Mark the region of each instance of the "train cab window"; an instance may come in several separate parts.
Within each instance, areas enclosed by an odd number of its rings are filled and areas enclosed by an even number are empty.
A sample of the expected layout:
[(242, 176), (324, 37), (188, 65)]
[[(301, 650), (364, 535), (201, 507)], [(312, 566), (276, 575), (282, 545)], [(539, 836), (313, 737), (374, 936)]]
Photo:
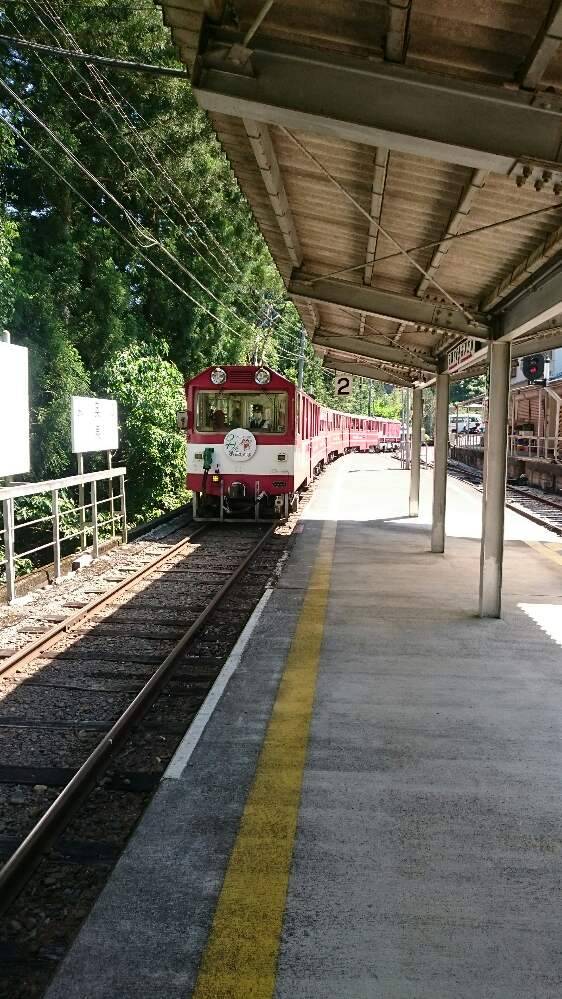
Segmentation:
[(196, 407), (197, 417), (197, 430), (201, 432), (225, 432), (238, 427), (251, 430), (261, 434), (278, 434), (286, 432), (287, 424), (288, 396), (286, 392), (265, 393), (246, 393), (199, 391), (197, 395)]

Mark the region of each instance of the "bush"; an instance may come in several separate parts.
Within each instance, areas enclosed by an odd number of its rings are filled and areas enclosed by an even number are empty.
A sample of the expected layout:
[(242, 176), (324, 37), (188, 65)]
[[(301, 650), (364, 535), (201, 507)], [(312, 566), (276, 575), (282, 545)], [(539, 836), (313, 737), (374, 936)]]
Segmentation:
[(183, 379), (179, 369), (165, 357), (167, 352), (162, 343), (153, 348), (143, 344), (133, 344), (111, 356), (98, 375), (98, 387), (101, 393), (118, 401), (120, 420), (120, 447), (114, 463), (127, 464), (127, 499), (129, 524), (151, 519), (185, 502), (188, 496), (185, 489), (186, 459), (184, 435), (176, 428), (176, 412), (185, 407)]

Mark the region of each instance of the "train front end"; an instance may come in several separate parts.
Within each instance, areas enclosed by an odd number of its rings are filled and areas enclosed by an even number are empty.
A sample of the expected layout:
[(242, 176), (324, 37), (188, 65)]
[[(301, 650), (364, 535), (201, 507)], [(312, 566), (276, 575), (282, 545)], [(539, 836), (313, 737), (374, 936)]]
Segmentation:
[(194, 513), (196, 520), (256, 520), (288, 515), (294, 491), (295, 385), (266, 366), (225, 366), (207, 369), (186, 384), (187, 412), (187, 486), (193, 493)]

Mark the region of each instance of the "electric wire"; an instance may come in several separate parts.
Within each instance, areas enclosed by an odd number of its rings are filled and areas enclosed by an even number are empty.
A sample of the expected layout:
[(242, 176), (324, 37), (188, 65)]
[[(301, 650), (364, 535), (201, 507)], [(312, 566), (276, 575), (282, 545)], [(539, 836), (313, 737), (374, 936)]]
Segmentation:
[[(184, 265), (178, 259), (161, 241), (155, 238), (143, 225), (139, 224), (131, 213), (113, 193), (72, 152), (59, 137), (19, 96), (5, 80), (0, 79), (0, 87), (4, 89), (31, 119), (46, 132), (49, 136), (88, 179), (98, 187), (123, 213), (139, 236), (145, 239), (149, 237), (151, 241), (143, 248), (147, 249), (155, 245), (181, 270), (194, 281), (222, 307), (220, 300)], [(212, 317), (227, 329), (234, 332), (223, 320), (209, 312)], [(198, 306), (207, 310), (201, 303), (194, 299), (193, 300)]]
[[(57, 41), (57, 37), (41, 18), (35, 8), (37, 7), (57, 24), (63, 32), (63, 33), (79, 51), (82, 51), (77, 41), (56, 12), (50, 13), (45, 4), (42, 7), (40, 0), (27, 0), (28, 6), (31, 8), (34, 15), (46, 31)], [(118, 101), (114, 99), (110, 91), (111, 86), (123, 101), (127, 101), (114, 86), (93, 66), (88, 66), (88, 68), (110, 101), (123, 119), (124, 115)], [(186, 240), (194, 251), (199, 254), (205, 263), (215, 274), (220, 280), (224, 280), (201, 252), (194, 246), (192, 241), (171, 218), (165, 209), (153, 198), (139, 180), (139, 184), (145, 192), (169, 220), (171, 224), (175, 226), (181, 237)], [(222, 248), (204, 222), (197, 215), (190, 202), (186, 199), (181, 190), (167, 173), (152, 152), (150, 148), (138, 131), (133, 127), (137, 137), (141, 140), (144, 148), (158, 167), (162, 167), (168, 180), (172, 183), (183, 197), (191, 211), (205, 227), (217, 245), (222, 251)], [(118, 126), (115, 120), (109, 113), (92, 89), (89, 83), (77, 69), (76, 67), (72, 67), (76, 75), (84, 82), (92, 97), (92, 98), (118, 131)], [(255, 304), (247, 302), (238, 294), (238, 299), (246, 309), (253, 314), (258, 325), (261, 325), (262, 317), (257, 313)], [(100, 136), (119, 158), (122, 163), (124, 163), (117, 152), (101, 132), (97, 128), (89, 117), (79, 105), (78, 106), (80, 111), (86, 119), (90, 121), (92, 125)], [(189, 229), (192, 225), (179, 208), (172, 198), (167, 194), (168, 199), (183, 220), (185, 224)], [(125, 140), (127, 144), (137, 159), (146, 170), (146, 166), (140, 158), (137, 152), (129, 141)], [(53, 72), (49, 69), (51, 75), (71, 100), (76, 103), (66, 90)], [(207, 249), (211, 249), (204, 242), (195, 230), (194, 234)], [(142, 120), (146, 122), (142, 117), (131, 104), (127, 102), (132, 109)], [(190, 274), (197, 283), (201, 284), (196, 277)], [(227, 270), (223, 266), (223, 271), (230, 277)], [(228, 287), (229, 295), (233, 290), (229, 285)], [(218, 260), (215, 254), (211, 251), (213, 258)], [(125, 118), (127, 125), (129, 125), (128, 119)], [(15, 28), (21, 36), (19, 29)], [(215, 301), (219, 301), (215, 295)], [(41, 59), (42, 64), (45, 65), (43, 60)], [(239, 273), (243, 273), (238, 269)], [(241, 318), (236, 316), (237, 319)]]
[[(144, 237), (150, 235), (148, 230), (144, 226), (140, 226), (136, 221), (131, 214), (119, 200), (115, 198), (99, 180), (82, 164), (80, 162), (60, 141), (52, 131), (27, 106), (8, 85), (0, 81), (0, 85), (4, 85), (11, 94), (27, 113), (31, 114), (35, 121), (47, 130), (50, 135), (73, 160), (76, 164), (93, 182), (99, 186), (106, 195), (108, 197), (118, 206), (135, 230)], [(212, 296), (221, 307), (224, 304), (187, 268), (158, 240), (153, 239), (151, 245), (157, 245), (159, 249), (163, 252), (181, 269), (205, 291)], [(50, 5), (38, 3), (36, 4), (42, 12), (47, 14), (47, 16), (57, 24), (59, 28), (63, 33), (71, 42), (75, 46), (78, 51), (82, 51), (78, 43), (72, 34), (68, 29), (56, 11)], [(111, 85), (106, 81), (101, 79), (101, 75), (95, 67), (88, 65), (88, 68), (100, 85), (102, 89), (122, 118), (125, 117), (127, 121), (127, 124), (130, 124), (121, 108), (119, 103), (114, 97), (109, 88)], [(211, 312), (206, 307), (191, 296), (175, 282), (172, 281), (175, 287), (188, 297), (196, 306), (206, 312), (226, 329), (238, 336), (241, 336), (238, 332), (234, 330)], [(86, 114), (80, 109), (85, 118), (90, 121), (96, 132), (115, 154), (123, 165), (126, 165), (122, 159), (114, 148)], [(275, 348), (276, 352), (291, 358), (300, 358), (300, 352), (289, 352), (281, 347), (276, 341), (272, 346)], [(38, 14), (33, 3), (33, 0), (28, 0), (28, 5), (31, 7), (32, 11), (46, 30), (53, 36), (53, 32), (44, 23)], [(104, 110), (98, 97), (93, 92), (87, 81), (74, 67), (75, 70), (79, 76), (86, 84), (94, 100)], [(155, 162), (159, 169), (163, 169), (162, 166), (156, 158), (146, 143), (142, 140), (143, 145), (153, 162)], [(75, 105), (77, 102), (68, 93), (52, 71), (48, 70), (64, 92), (72, 101)], [(177, 224), (173, 222), (162, 207), (143, 187), (145, 191), (160, 210), (164, 213), (171, 223), (177, 226)], [(389, 343), (393, 343), (392, 339), (374, 328), (369, 326), (377, 335), (381, 337)], [(154, 262), (144, 254), (141, 254), (146, 260), (150, 262), (152, 266), (156, 266), (157, 271), (171, 280), (169, 276), (154, 264)], [(267, 335), (261, 347), (262, 355), (268, 347), (268, 343), (267, 342), (272, 333), (272, 329)], [(411, 355), (415, 361), (419, 362), (419, 358), (414, 353), (410, 351), (403, 345), (401, 345), (403, 350)], [(139, 118), (145, 121), (140, 114), (129, 102), (127, 102)], [(173, 183), (175, 188), (177, 186), (164, 169), (164, 174), (167, 179)], [(89, 202), (85, 202), (102, 218), (101, 214), (94, 209)], [(276, 337), (279, 337), (280, 329), (276, 327)], [(213, 234), (208, 230), (212, 237), (219, 247), (220, 247)], [(126, 240), (130, 246), (138, 250), (130, 241)], [(107, 220), (115, 231), (120, 232), (111, 223)], [(178, 192), (184, 197), (182, 190), (177, 188)], [(188, 206), (190, 210), (194, 211), (192, 207), (188, 201)], [(241, 318), (234, 313), (236, 320)], [(242, 273), (235, 264), (238, 273)], [(113, 89), (118, 93), (120, 92), (114, 87)], [(111, 121), (115, 124), (114, 120), (109, 116)], [(126, 239), (121, 232), (121, 236)], [(50, 6), (52, 10), (48, 10)], [(122, 94), (118, 96), (122, 98)], [(44, 162), (49, 163), (45, 159)], [(55, 40), (58, 40), (55, 35)], [(30, 148), (34, 149), (31, 145)], [(148, 246), (144, 248), (150, 248)], [(44, 65), (43, 60), (41, 61)], [(19, 34), (19, 29), (17, 29)], [(76, 191), (73, 187), (72, 189)]]
[[(134, 133), (159, 171), (180, 196), (196, 219), (202, 226), (221, 254), (220, 259), (207, 247), (218, 264), (226, 271), (221, 259), (225, 256), (238, 275), (244, 279), (244, 275), (232, 257), (218, 241), (203, 219), (199, 216), (194, 207), (181, 189), (170, 175), (134, 124), (128, 117), (121, 107), (120, 102), (129, 106), (135, 117), (147, 125), (147, 120), (127, 98), (122, 95), (116, 86), (108, 81), (106, 77), (92, 66), (88, 66), (89, 70), (100, 85), (105, 92), (113, 105), (127, 125)], [(47, 4), (46, 0), (25, 0), (43, 26), (57, 42), (57, 37), (53, 32), (40, 18), (35, 9), (37, 7), (53, 21), (70, 41), (78, 51), (82, 51), (78, 42), (66, 26), (51, 4)], [(163, 145), (176, 156), (177, 151), (164, 141)], [(101, 107), (100, 102), (89, 86), (91, 94)], [(173, 201), (177, 211), (181, 211)], [(118, 94), (119, 100), (115, 98), (114, 94)], [(54, 13), (49, 13), (49, 6)], [(185, 223), (189, 224), (184, 216)], [(108, 94), (108, 90), (114, 92)]]
[[(25, 0), (34, 15), (44, 29), (49, 33), (51, 37), (58, 41), (56, 34), (45, 23), (37, 12), (37, 7), (43, 13), (57, 24), (61, 25), (64, 35), (68, 38), (78, 51), (81, 51), (79, 44), (74, 37), (68, 30), (58, 15), (52, 14), (41, 5), (40, 0)], [(95, 102), (102, 112), (111, 122), (117, 131), (119, 131), (119, 126), (100, 99), (94, 92), (89, 82), (74, 65), (72, 68), (74, 72), (85, 85), (89, 91), (92, 101)], [(178, 214), (184, 224), (188, 230), (193, 229), (193, 236), (207, 248), (206, 244), (194, 227), (192, 222), (187, 219), (185, 215), (167, 191), (165, 195)], [(141, 160), (138, 152), (129, 141), (125, 139), (134, 156), (144, 169), (148, 169), (147, 165)], [(215, 255), (213, 251), (209, 251), (226, 275), (228, 273), (221, 260)], [(141, 138), (136, 128), (127, 119), (127, 125), (133, 132), (138, 140)], [(88, 68), (99, 84), (101, 73), (94, 71), (94, 67), (88, 66)], [(178, 186), (178, 190), (182, 195), (184, 200), (194, 215), (195, 213), (190, 203)], [(145, 145), (153, 160), (156, 159), (149, 147)], [(193, 248), (206, 260), (205, 256), (193, 246)], [(184, 235), (185, 238), (192, 244), (189, 235)], [(116, 102), (111, 100), (112, 105), (115, 106)], [(211, 265), (206, 261), (207, 265), (213, 269)], [(121, 117), (123, 113), (118, 109)], [(155, 179), (154, 174), (150, 174)], [(138, 116), (142, 118), (139, 112)], [(217, 244), (221, 250), (220, 244)]]
[(204, 305), (196, 300), (168, 274), (164, 271), (134, 243), (106, 216), (95, 206), (61, 173), (27, 138), (13, 123), (0, 116), (1, 123), (12, 131), (18, 139), (25, 145), (55, 174), (59, 177), (74, 194), (90, 208), (94, 215), (110, 227), (135, 253), (139, 255), (156, 271), (197, 307), (224, 326), (236, 336), (241, 338), (242, 334), (230, 328), (220, 320)]

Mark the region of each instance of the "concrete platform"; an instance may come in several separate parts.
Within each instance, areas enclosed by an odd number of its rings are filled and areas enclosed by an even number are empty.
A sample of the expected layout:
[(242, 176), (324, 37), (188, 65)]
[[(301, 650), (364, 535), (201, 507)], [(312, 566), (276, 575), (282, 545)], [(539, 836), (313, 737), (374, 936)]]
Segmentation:
[(407, 519), (408, 475), (386, 456), (352, 455), (336, 463), (323, 477), (279, 586), (269, 596), (236, 669), (198, 741), (189, 735), (48, 993), (48, 999), (436, 999), (553, 999), (562, 995), (561, 919), (562, 747), (562, 540), (508, 511), (503, 621), (477, 619), (480, 496), (467, 485), (449, 481), (446, 555), (429, 554), (430, 474), (423, 471), (421, 517)]

